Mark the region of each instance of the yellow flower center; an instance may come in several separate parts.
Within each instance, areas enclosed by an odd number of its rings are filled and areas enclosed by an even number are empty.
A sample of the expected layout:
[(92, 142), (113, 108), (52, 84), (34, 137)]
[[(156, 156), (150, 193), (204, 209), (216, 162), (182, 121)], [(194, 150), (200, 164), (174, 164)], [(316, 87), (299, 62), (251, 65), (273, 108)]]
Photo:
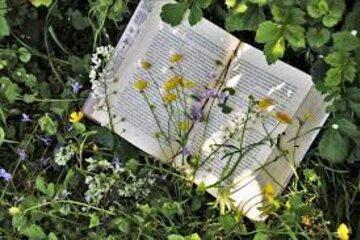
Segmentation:
[(262, 110), (266, 110), (270, 107), (273, 106), (274, 102), (275, 101), (270, 98), (267, 97), (262, 99), (258, 102), (258, 107)]
[(290, 124), (292, 123), (292, 119), (285, 113), (281, 112), (276, 112), (275, 116), (277, 120), (283, 123)]
[(173, 93), (167, 93), (163, 96), (163, 100), (165, 104), (169, 104), (177, 99), (177, 95)]
[(170, 56), (170, 62), (174, 63), (178, 63), (178, 62), (182, 61), (183, 57), (183, 55), (179, 54), (174, 54)]
[(183, 80), (182, 76), (175, 76), (169, 79), (169, 80), (165, 82), (163, 87), (165, 91), (170, 91), (174, 89), (179, 85), (182, 84), (182, 80)]
[(145, 70), (149, 70), (152, 66), (152, 64), (150, 62), (146, 61), (141, 61), (141, 67)]

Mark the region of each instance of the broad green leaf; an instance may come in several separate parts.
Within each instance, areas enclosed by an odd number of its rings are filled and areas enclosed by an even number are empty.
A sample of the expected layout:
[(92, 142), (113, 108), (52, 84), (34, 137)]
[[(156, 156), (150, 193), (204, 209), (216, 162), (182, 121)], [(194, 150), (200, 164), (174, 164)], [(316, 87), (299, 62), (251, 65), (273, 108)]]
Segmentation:
[(35, 184), (36, 188), (42, 193), (46, 195), (47, 194), (47, 190), (45, 181), (43, 177), (39, 176), (36, 179)]
[(200, 4), (201, 8), (203, 8), (204, 9), (209, 7), (213, 1), (214, 0), (197, 0)]
[(225, 3), (228, 8), (232, 8), (235, 7), (235, 6), (237, 2), (236, 0), (225, 0)]
[(249, 7), (246, 12), (242, 13), (234, 14), (228, 14), (226, 18), (225, 26), (227, 30), (231, 32), (238, 31), (246, 30), (253, 31), (257, 29), (260, 23), (262, 23), (265, 19), (265, 15), (262, 8), (261, 8), (254, 6), (249, 6)]
[(339, 85), (341, 83), (342, 79), (342, 71), (340, 67), (334, 67), (336, 68), (332, 68), (327, 71), (325, 81), (325, 86), (330, 87), (335, 87)]
[(55, 185), (52, 183), (50, 183), (47, 188), (47, 192), (46, 194), (48, 198), (53, 198), (55, 194)]
[(360, 118), (360, 103), (352, 102), (354, 101), (349, 101), (349, 106), (351, 109), (351, 111), (352, 109), (359, 120)]
[(0, 129), (0, 146), (1, 146), (5, 139), (5, 133), (3, 128), (1, 126)]
[(203, 16), (203, 12), (199, 1), (195, 1), (192, 5), (190, 9), (189, 20), (190, 25), (192, 26), (199, 22), (202, 18)]
[(347, 60), (349, 58), (349, 54), (345, 52), (343, 52), (333, 51), (324, 58), (325, 62), (331, 66), (334, 67), (342, 66)]
[(130, 226), (131, 226), (129, 221), (127, 219), (123, 218), (120, 218), (116, 220), (116, 224), (119, 230), (123, 233), (128, 234), (130, 231)]
[(332, 27), (336, 25), (341, 19), (344, 11), (346, 7), (345, 2), (344, 0), (327, 0), (328, 2), (329, 9), (327, 15), (324, 16), (322, 20), (322, 23), (327, 27)]
[(225, 232), (229, 232), (233, 230), (237, 224), (234, 218), (231, 214), (226, 214), (228, 215), (224, 215), (220, 216), (220, 221), (219, 221), (221, 225), (221, 226), (224, 230)]
[(334, 49), (336, 50), (343, 51), (351, 51), (359, 47), (360, 47), (360, 40), (356, 37), (352, 35), (349, 31), (342, 31), (333, 34)]
[(233, 15), (234, 14), (238, 14), (243, 13), (247, 11), (248, 7), (245, 3), (241, 3), (237, 4), (232, 10)]
[(339, 129), (340, 133), (348, 137), (352, 138), (356, 138), (360, 136), (360, 131), (357, 126), (357, 125), (350, 121), (350, 120), (343, 118), (342, 119), (338, 119), (334, 122), (339, 126), (338, 131)]
[(52, 0), (30, 0), (30, 1), (33, 6), (38, 7), (43, 6), (48, 7), (52, 4)]
[(308, 0), (306, 5), (307, 11), (310, 16), (314, 18), (319, 18), (327, 13), (329, 8), (327, 1), (328, 0)]
[(30, 61), (31, 57), (31, 53), (25, 48), (24, 47), (20, 47), (18, 50), (19, 54), (19, 58), (22, 62), (26, 63)]
[(273, 22), (269, 21), (263, 21), (259, 26), (256, 33), (256, 37), (255, 38), (256, 42), (261, 43), (273, 42), (278, 40), (280, 36), (281, 30), (281, 25), (279, 25)]
[(344, 79), (350, 82), (353, 82), (355, 78), (357, 70), (356, 65), (357, 64), (353, 61), (349, 61), (343, 68), (343, 73), (342, 71), (343, 77)]
[(95, 214), (91, 214), (90, 218), (89, 227), (90, 228), (94, 228), (100, 225), (100, 221), (99, 217)]
[(307, 31), (306, 37), (308, 42), (311, 47), (316, 48), (320, 48), (330, 40), (331, 32), (324, 28), (321, 29), (311, 28)]
[(349, 141), (346, 137), (341, 136), (340, 132), (336, 130), (331, 129), (327, 131), (326, 131), (320, 141), (319, 146), (319, 151), (321, 156), (330, 161), (334, 163), (339, 163), (344, 161), (348, 155)]
[(286, 28), (284, 35), (286, 40), (287, 40), (291, 47), (292, 46), (294, 48), (304, 48), (305, 46), (305, 29), (299, 25), (287, 25)]
[(58, 240), (57, 236), (52, 232), (48, 235), (48, 240)]
[(27, 236), (30, 240), (41, 240), (46, 238), (46, 235), (41, 227), (35, 224), (33, 224), (21, 231), (23, 235)]
[(346, 89), (346, 93), (345, 96), (349, 99), (355, 102), (360, 102), (360, 88), (356, 87), (351, 87)]
[(11, 33), (10, 32), (9, 26), (6, 20), (5, 16), (0, 16), (0, 40), (3, 37), (7, 36)]
[(172, 26), (176, 26), (180, 24), (182, 20), (185, 13), (189, 6), (187, 3), (183, 2), (181, 3), (173, 3), (165, 4), (162, 8), (161, 15), (160, 13), (161, 18), (164, 22), (168, 23)]
[(38, 122), (40, 126), (41, 130), (49, 135), (53, 135), (56, 134), (57, 130), (57, 126), (58, 126), (57, 122), (53, 121), (48, 115), (43, 115), (38, 121)]
[(282, 37), (277, 40), (277, 41), (265, 44), (264, 51), (268, 63), (271, 64), (275, 62), (278, 59), (282, 57), (285, 51), (285, 41), (283, 37)]
[(194, 233), (188, 236), (186, 236), (186, 240), (201, 240), (200, 236), (196, 233)]
[(301, 9), (293, 7), (287, 7), (275, 5), (272, 5), (271, 10), (272, 15), (275, 22), (281, 23), (285, 25), (300, 25), (306, 22), (304, 16), (305, 14)]

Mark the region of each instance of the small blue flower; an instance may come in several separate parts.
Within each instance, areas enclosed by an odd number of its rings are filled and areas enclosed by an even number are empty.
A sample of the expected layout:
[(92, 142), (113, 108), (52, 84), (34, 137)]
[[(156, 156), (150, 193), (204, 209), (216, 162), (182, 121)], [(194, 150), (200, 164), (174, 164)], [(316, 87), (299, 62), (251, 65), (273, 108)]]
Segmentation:
[(23, 148), (19, 148), (17, 151), (18, 156), (20, 161), (22, 161), (26, 160), (27, 156), (25, 150)]
[(22, 113), (21, 117), (21, 121), (24, 122), (31, 122), (32, 121), (29, 116), (30, 115), (25, 114), (27, 113)]
[(217, 94), (216, 90), (212, 89), (207, 89), (202, 93), (201, 93), (199, 97), (200, 97), (200, 100), (206, 100), (212, 97), (216, 97), (217, 95)]
[(10, 181), (12, 179), (12, 175), (10, 173), (6, 172), (6, 170), (2, 168), (0, 168), (0, 178), (2, 178), (6, 181)]
[(77, 94), (83, 86), (81, 85), (82, 84), (76, 81), (73, 81), (71, 84), (72, 89), (73, 93)]

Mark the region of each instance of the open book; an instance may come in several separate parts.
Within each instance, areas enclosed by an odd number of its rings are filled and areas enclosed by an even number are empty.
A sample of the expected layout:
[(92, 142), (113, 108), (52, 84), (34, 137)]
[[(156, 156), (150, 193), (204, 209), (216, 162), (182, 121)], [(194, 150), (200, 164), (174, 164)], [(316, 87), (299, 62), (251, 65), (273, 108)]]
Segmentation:
[[(215, 143), (226, 127), (240, 117), (247, 109), (249, 94), (258, 99), (269, 97), (275, 101), (277, 110), (285, 112), (290, 118), (301, 120), (306, 115), (311, 117), (300, 130), (298, 121), (293, 120), (291, 124), (280, 124), (274, 120), (266, 122), (267, 128), (277, 127), (270, 135), (275, 136), (283, 135), (284, 148), (288, 148), (288, 156), (280, 157), (277, 149), (269, 145), (260, 145), (250, 150), (233, 171), (230, 179), (235, 185), (232, 192), (232, 197), (236, 205), (252, 220), (264, 220), (260, 207), (264, 201), (262, 192), (263, 186), (269, 182), (273, 184), (277, 192), (281, 192), (295, 172), (294, 170), (308, 150), (318, 131), (313, 129), (323, 125), (327, 117), (323, 97), (315, 89), (310, 76), (303, 72), (280, 61), (272, 65), (267, 64), (263, 52), (243, 42), (205, 19), (196, 25), (191, 27), (186, 21), (173, 28), (160, 20), (161, 6), (169, 1), (142, 0), (139, 5), (118, 44), (113, 58), (108, 67), (108, 77), (117, 79), (108, 85), (107, 102), (113, 117), (113, 126), (116, 133), (151, 156), (164, 161), (177, 157), (169, 146), (161, 146), (155, 134), (158, 130), (153, 115), (142, 96), (133, 87), (135, 80), (149, 78), (148, 74), (139, 65), (139, 61), (144, 59), (152, 64), (150, 71), (152, 78), (161, 83), (173, 75), (169, 65), (169, 54), (180, 53), (183, 57), (181, 74), (196, 83), (197, 88), (210, 88), (219, 90), (231, 87), (237, 93), (229, 98), (228, 103), (234, 110), (229, 114), (223, 114), (220, 108), (214, 108), (207, 122), (205, 140), (200, 148), (205, 151), (209, 144)], [(206, 161), (196, 172), (194, 182), (210, 185), (221, 179), (226, 162), (215, 156), (210, 161)], [(83, 109), (85, 114), (105, 126), (109, 126), (109, 113), (102, 108), (105, 100), (90, 96)], [(255, 122), (245, 137), (245, 143), (255, 142), (264, 135), (264, 128)], [(194, 123), (190, 133), (190, 141), (194, 145), (199, 144), (199, 136), (204, 134), (204, 122), (199, 121)], [(153, 104), (161, 106), (161, 98), (155, 97), (156, 86), (151, 85), (148, 90)], [(168, 121), (165, 110), (158, 106), (156, 116), (162, 125)], [(210, 193), (216, 196), (218, 191), (209, 188)], [(204, 102), (203, 109), (209, 109), (209, 102)], [(180, 161), (175, 161), (177, 166), (184, 164)]]

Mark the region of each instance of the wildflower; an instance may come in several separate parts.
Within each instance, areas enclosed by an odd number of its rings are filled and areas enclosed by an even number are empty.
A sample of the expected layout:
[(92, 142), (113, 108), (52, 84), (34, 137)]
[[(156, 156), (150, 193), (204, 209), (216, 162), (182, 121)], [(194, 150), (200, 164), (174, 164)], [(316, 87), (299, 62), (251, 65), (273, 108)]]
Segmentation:
[(275, 116), (277, 120), (283, 123), (290, 124), (292, 123), (292, 121), (290, 117), (285, 113), (281, 112), (276, 112), (276, 115)]
[(54, 160), (57, 165), (61, 166), (65, 166), (67, 163), (67, 162), (71, 160), (76, 153), (75, 148), (74, 146), (70, 144), (70, 145), (60, 147), (55, 151)]
[(301, 218), (301, 224), (307, 227), (311, 227), (313, 223), (312, 217), (309, 215), (303, 215)]
[(217, 93), (215, 89), (207, 89), (202, 93), (201, 93), (199, 97), (201, 101), (202, 100), (206, 100), (210, 98), (210, 97), (214, 97), (217, 96)]
[(24, 122), (31, 122), (32, 121), (29, 116), (30, 115), (25, 114), (27, 113), (22, 113), (21, 117), (21, 121)]
[(21, 209), (20, 211), (20, 208), (16, 207), (10, 207), (8, 210), (8, 212), (10, 216), (14, 216), (20, 213)]
[(273, 187), (272, 183), (268, 183), (264, 185), (263, 192), (265, 197), (268, 201), (273, 199), (275, 197), (276, 193), (274, 186)]
[(23, 148), (19, 148), (17, 151), (18, 156), (20, 161), (24, 161), (27, 157), (25, 150)]
[(181, 83), (182, 86), (186, 89), (191, 89), (195, 87), (196, 85), (196, 83), (192, 82), (193, 81), (183, 79)]
[(77, 94), (83, 86), (78, 82), (77, 81), (73, 81), (71, 84), (72, 89), (73, 93)]
[(167, 93), (163, 96), (163, 100), (166, 105), (171, 103), (177, 99), (177, 95), (173, 93)]
[(336, 130), (340, 127), (339, 126), (338, 124), (332, 124), (332, 129)]
[(270, 98), (266, 97), (262, 99), (257, 103), (259, 104), (257, 104), (261, 111), (262, 110), (267, 110), (274, 105), (274, 100), (273, 100)]
[(81, 121), (81, 120), (84, 116), (83, 112), (82, 111), (76, 112), (75, 111), (71, 113), (69, 117), (69, 121), (72, 123), (76, 123), (80, 121)]
[(178, 76), (175, 76), (171, 78), (164, 83), (163, 87), (165, 91), (170, 91), (176, 88), (176, 87), (182, 83), (183, 78), (181, 76), (177, 75)]
[(182, 155), (185, 157), (189, 157), (191, 154), (191, 149), (189, 145), (185, 145), (182, 150)]
[(191, 106), (190, 113), (190, 114), (189, 118), (194, 121), (197, 121), (201, 119), (202, 115), (202, 106), (201, 102), (197, 101)]
[(351, 33), (351, 35), (356, 36), (357, 36), (357, 32), (358, 34), (357, 30), (352, 30)]
[(12, 175), (10, 173), (6, 172), (6, 170), (2, 168), (0, 168), (0, 178), (2, 178), (6, 181), (10, 181), (12, 179)]
[(140, 92), (146, 90), (144, 89), (148, 88), (148, 82), (144, 80), (139, 80), (135, 82), (134, 85), (133, 85), (136, 90)]
[(152, 66), (152, 64), (150, 62), (146, 61), (141, 61), (140, 64), (142, 69), (147, 70), (149, 70)]
[(176, 53), (170, 56), (170, 62), (173, 63), (177, 63), (181, 61), (182, 61), (183, 57), (183, 56), (182, 54), (178, 54)]
[(349, 230), (347, 226), (343, 223), (341, 224), (340, 224), (337, 230), (337, 237), (341, 240), (349, 240)]
[(187, 131), (189, 128), (189, 124), (190, 126), (189, 121), (186, 120), (178, 123), (178, 128), (182, 131)]

